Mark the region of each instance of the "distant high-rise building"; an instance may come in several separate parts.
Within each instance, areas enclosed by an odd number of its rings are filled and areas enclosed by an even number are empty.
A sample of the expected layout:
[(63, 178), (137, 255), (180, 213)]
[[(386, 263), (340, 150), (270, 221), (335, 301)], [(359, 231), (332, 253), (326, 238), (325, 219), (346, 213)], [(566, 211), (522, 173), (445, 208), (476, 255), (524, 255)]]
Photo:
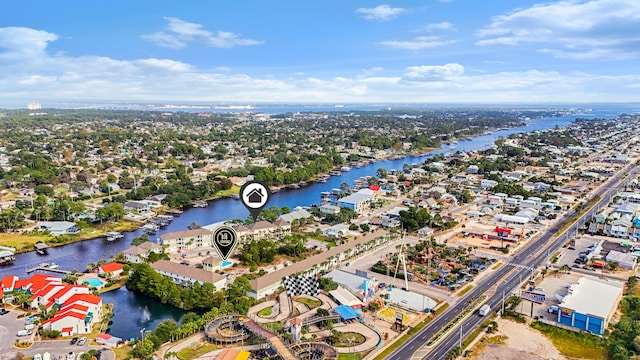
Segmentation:
[(40, 103), (38, 102), (29, 102), (27, 105), (27, 109), (30, 110), (38, 110), (42, 109), (42, 107)]

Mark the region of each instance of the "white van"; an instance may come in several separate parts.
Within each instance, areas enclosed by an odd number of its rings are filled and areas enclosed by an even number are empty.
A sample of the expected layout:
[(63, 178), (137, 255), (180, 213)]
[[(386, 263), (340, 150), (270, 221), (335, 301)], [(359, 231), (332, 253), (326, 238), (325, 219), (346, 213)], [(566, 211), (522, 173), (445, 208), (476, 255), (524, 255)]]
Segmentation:
[(32, 330), (36, 327), (35, 326), (34, 324), (29, 324), (25, 325), (24, 329), (27, 330)]
[(28, 336), (32, 334), (32, 330), (20, 330), (19, 332), (18, 330), (17, 336)]

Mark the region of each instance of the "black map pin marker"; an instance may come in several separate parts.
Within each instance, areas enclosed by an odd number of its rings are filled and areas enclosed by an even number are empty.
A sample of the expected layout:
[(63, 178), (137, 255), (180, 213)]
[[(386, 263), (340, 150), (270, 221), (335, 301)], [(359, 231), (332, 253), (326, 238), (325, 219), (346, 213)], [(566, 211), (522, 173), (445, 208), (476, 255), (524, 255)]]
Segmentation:
[(255, 222), (260, 212), (265, 206), (270, 199), (271, 193), (268, 186), (258, 181), (248, 181), (240, 188), (240, 198), (246, 209), (247, 207)]
[(213, 243), (218, 253), (223, 261), (227, 260), (227, 259), (237, 245), (238, 241), (236, 233), (234, 229), (228, 226), (220, 226), (214, 231), (213, 236)]

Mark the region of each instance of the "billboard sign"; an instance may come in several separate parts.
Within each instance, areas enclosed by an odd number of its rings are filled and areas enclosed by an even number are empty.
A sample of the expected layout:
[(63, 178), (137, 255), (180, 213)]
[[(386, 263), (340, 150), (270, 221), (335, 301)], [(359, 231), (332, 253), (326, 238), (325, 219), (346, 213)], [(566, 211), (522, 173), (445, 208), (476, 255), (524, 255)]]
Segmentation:
[(521, 291), (520, 295), (521, 299), (533, 302), (538, 304), (542, 304), (545, 300), (545, 294), (542, 294), (529, 291)]

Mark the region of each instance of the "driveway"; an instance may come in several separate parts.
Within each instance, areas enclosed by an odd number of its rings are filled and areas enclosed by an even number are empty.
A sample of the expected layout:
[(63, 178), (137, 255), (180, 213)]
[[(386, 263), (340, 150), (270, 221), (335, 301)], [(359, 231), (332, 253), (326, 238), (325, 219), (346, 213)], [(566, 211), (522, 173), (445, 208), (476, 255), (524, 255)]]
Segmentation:
[(85, 353), (92, 349), (99, 350), (101, 351), (101, 356), (100, 360), (115, 360), (115, 355), (110, 349), (99, 346), (93, 346), (83, 345), (85, 346), (70, 345), (69, 340), (49, 340), (47, 341), (39, 341), (35, 343), (28, 349), (17, 349), (12, 347), (6, 350), (0, 355), (0, 359), (14, 359), (16, 353), (20, 352), (27, 357), (33, 357), (33, 355), (37, 353), (42, 354), (49, 351), (52, 360), (65, 360), (68, 353), (73, 352), (77, 356), (81, 351)]

